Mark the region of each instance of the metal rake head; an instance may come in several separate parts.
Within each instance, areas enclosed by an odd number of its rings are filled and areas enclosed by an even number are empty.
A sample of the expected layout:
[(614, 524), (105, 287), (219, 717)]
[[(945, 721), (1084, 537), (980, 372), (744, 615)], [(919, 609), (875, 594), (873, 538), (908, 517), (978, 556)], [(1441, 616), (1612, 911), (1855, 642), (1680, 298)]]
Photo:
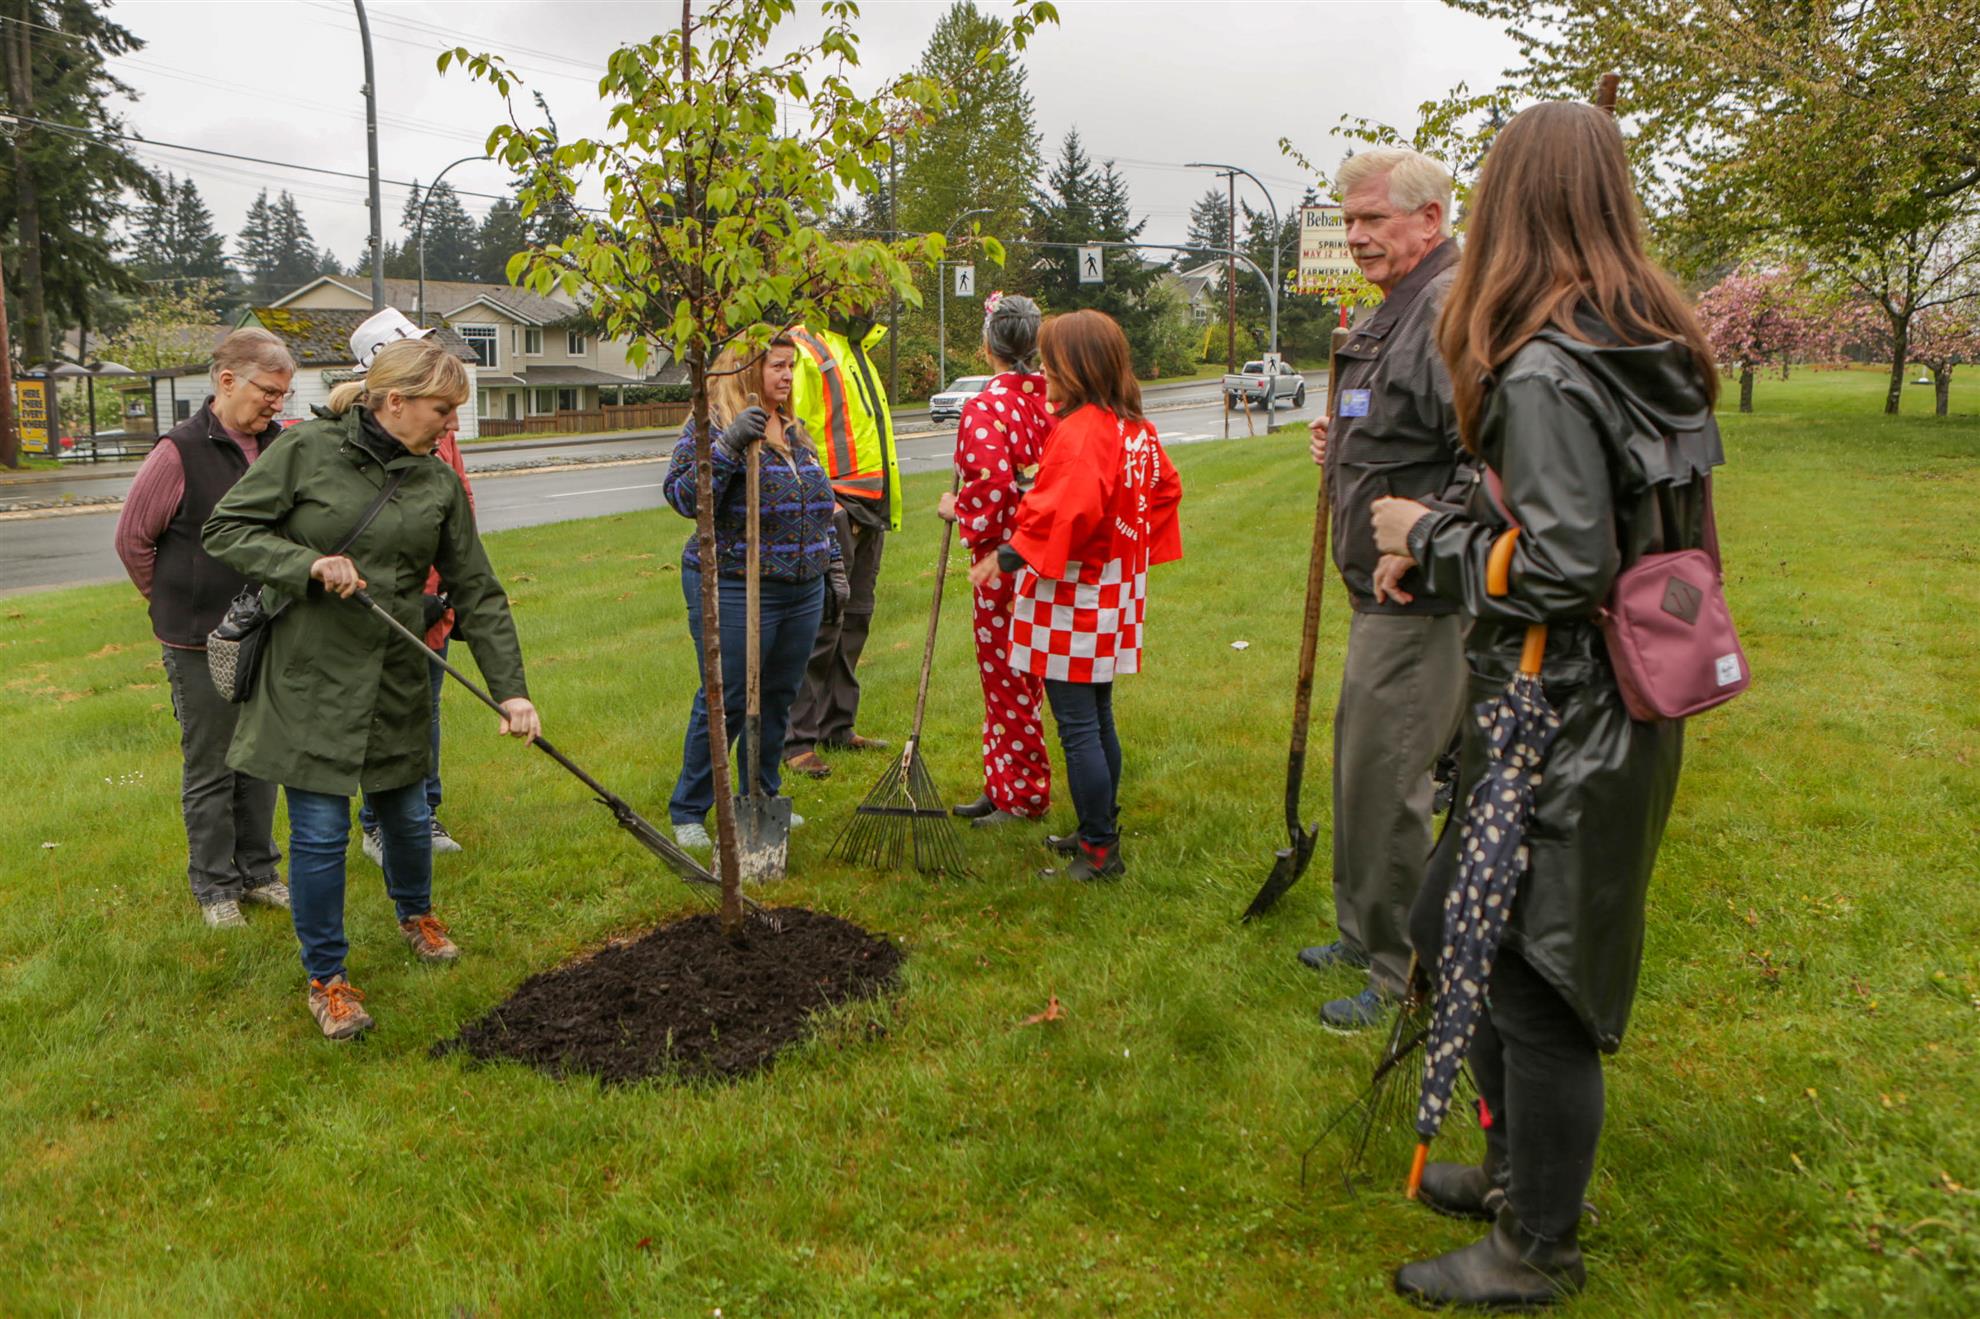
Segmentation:
[(956, 826), (912, 738), (899, 758), (893, 761), (834, 842), (829, 855), (846, 863), (896, 871), (907, 861), (918, 874), (968, 876)]

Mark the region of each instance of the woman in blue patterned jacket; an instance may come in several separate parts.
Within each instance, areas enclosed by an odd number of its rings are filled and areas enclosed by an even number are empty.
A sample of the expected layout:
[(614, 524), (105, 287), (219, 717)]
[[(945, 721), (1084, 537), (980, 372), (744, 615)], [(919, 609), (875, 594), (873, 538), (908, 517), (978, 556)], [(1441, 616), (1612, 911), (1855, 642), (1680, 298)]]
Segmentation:
[[(753, 360), (733, 349), (724, 352), (711, 371), (713, 491), (725, 716), (730, 747), (741, 741), (746, 711), (746, 461), (749, 445), (761, 443), (761, 741), (756, 763), (764, 792), (778, 791), (788, 712), (798, 692), (821, 618), (844, 603), (850, 591), (834, 526), (835, 496), (803, 425), (787, 414), (794, 368), (794, 344), (780, 334)], [(709, 847), (705, 820), (714, 796), (704, 672), (685, 734), (682, 769), (668, 807), (677, 839), (685, 847)], [(664, 497), (676, 511), (692, 519), (697, 513), (694, 424), (691, 418), (679, 438), (664, 485)], [(679, 572), (698, 661), (702, 655), (701, 555), (692, 533), (683, 549)]]

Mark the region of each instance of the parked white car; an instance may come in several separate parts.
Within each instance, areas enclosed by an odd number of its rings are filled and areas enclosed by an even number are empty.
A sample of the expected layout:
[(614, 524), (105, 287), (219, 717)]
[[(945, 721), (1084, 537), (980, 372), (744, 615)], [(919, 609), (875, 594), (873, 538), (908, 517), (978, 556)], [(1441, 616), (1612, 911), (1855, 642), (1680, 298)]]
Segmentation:
[(985, 389), (991, 380), (990, 376), (970, 376), (956, 379), (947, 389), (932, 396), (929, 401), (930, 420), (938, 422), (960, 420), (963, 408), (971, 398)]

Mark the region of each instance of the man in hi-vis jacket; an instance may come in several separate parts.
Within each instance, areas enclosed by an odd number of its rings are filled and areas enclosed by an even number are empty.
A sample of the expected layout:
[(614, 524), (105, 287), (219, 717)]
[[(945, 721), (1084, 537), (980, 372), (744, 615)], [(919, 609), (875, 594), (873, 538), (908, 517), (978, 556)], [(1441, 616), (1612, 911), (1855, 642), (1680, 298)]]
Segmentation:
[(856, 669), (869, 632), (886, 532), (900, 527), (900, 483), (890, 409), (881, 374), (870, 355), (887, 333), (863, 310), (821, 329), (798, 328), (790, 332), (797, 347), (791, 409), (813, 438), (838, 502), (837, 526), (852, 593), (841, 609), (829, 597), (801, 690), (792, 708), (783, 755), (789, 769), (820, 779), (830, 772), (818, 749), (884, 750), (886, 741), (861, 736), (855, 728), (860, 692)]

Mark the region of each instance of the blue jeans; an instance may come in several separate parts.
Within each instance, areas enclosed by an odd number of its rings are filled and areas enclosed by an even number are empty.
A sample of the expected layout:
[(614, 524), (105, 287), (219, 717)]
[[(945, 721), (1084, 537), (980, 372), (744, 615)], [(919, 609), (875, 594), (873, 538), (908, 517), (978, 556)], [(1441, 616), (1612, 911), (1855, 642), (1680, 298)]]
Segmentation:
[[(790, 709), (802, 682), (821, 619), (826, 583), (819, 578), (804, 582), (763, 579), (760, 592), (761, 712), (758, 779), (765, 794), (776, 795), (781, 787), (781, 761)], [(732, 748), (742, 739), (746, 716), (746, 627), (745, 583), (741, 578), (719, 579), (720, 634), (727, 741)], [(715, 802), (704, 674), (693, 701), (684, 741), (681, 772), (668, 806), (673, 823), (702, 823)], [(702, 656), (701, 573), (684, 565), (680, 572), (698, 667)], [(740, 771), (731, 777), (739, 793), (745, 788)]]
[[(349, 797), (286, 787), (291, 829), (289, 880), (292, 916), (305, 970), (312, 979), (323, 981), (344, 972), (348, 946), (344, 931), (346, 867), (351, 815)], [(424, 784), (417, 782), (400, 788), (366, 794), (378, 813), (382, 832), (384, 884), (401, 921), (430, 912), (432, 840)]]
[(1122, 769), (1122, 756), (1112, 714), (1112, 683), (1076, 683), (1047, 679), (1044, 684), (1066, 763), (1067, 784), (1078, 818), (1079, 840), (1097, 846), (1112, 846), (1118, 839), (1118, 790)]
[[(431, 692), (430, 750), (429, 774), (424, 782), (425, 800), (431, 814), (436, 814), (442, 801), (442, 787), (440, 775), (440, 711), (442, 691), (445, 683), (445, 670), (429, 661)], [(368, 831), (378, 826), (378, 816), (368, 795), (362, 803), (359, 815), (361, 827)], [(443, 657), (447, 654), (450, 637), (442, 640), (436, 652)]]

